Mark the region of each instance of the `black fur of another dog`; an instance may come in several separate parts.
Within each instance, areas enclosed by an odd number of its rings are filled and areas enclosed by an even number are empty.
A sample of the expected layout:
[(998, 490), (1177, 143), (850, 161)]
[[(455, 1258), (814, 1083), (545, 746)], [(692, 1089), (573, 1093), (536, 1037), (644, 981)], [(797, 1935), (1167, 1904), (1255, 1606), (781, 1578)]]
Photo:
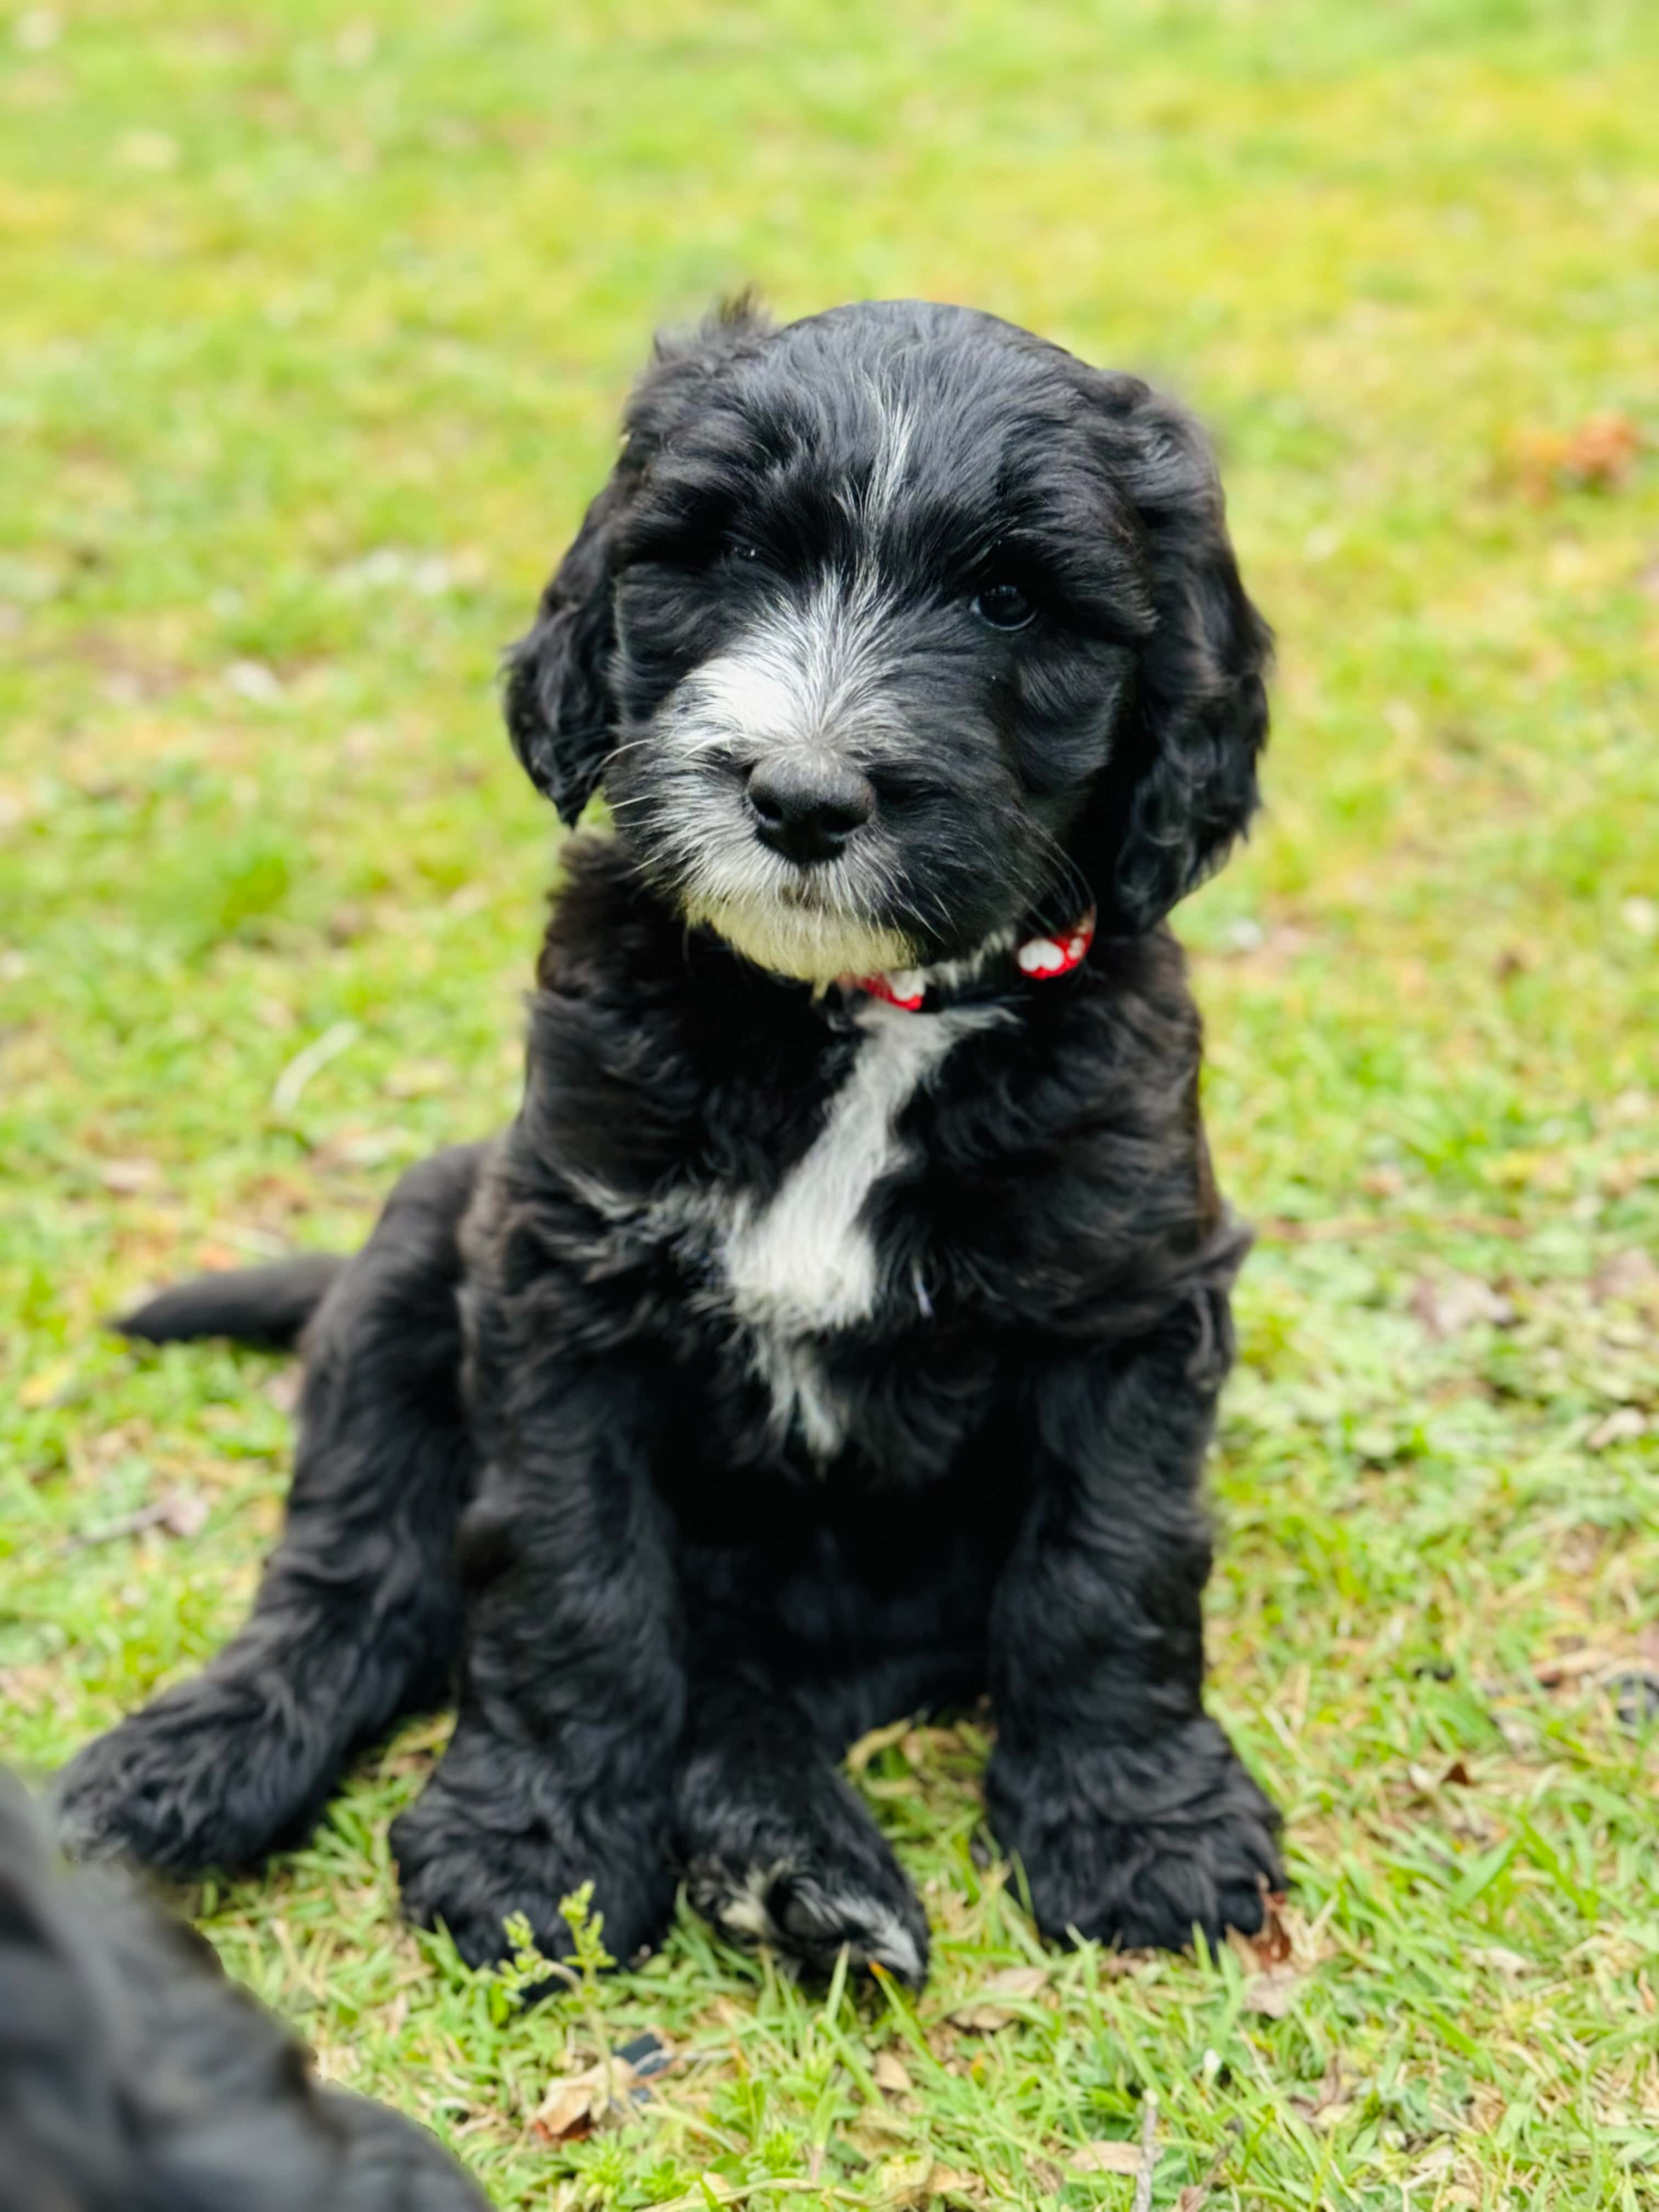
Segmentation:
[(0, 2212), (484, 2212), (488, 2203), (439, 2144), (412, 2123), (366, 2100), (318, 2086), (299, 2045), (246, 1995), (226, 1979), (209, 1944), (149, 1902), (128, 1879), (99, 1869), (64, 1878), (51, 1865), (33, 1812), (15, 1782), (0, 1771)]
[[(247, 1628), (207, 1669), (83, 1751), (62, 1785), (68, 1837), (173, 1869), (245, 1862), (306, 1832), (354, 1749), (460, 1681), (459, 1725), (434, 1778), (393, 1830), (406, 1907), (487, 1960), (515, 1910), (560, 1951), (559, 1898), (591, 1876), (619, 1955), (661, 1935), (679, 1875), (716, 1922), (823, 1966), (840, 1948), (918, 1981), (928, 1951), (921, 1903), (835, 1762), (872, 1725), (991, 1693), (998, 1732), (986, 1805), (1048, 1934), (1171, 1946), (1257, 1924), (1279, 1871), (1273, 1810), (1202, 1706), (1201, 1592), (1211, 1563), (1200, 1474), (1232, 1346), (1228, 1291), (1246, 1243), (1214, 1190), (1198, 1109), (1200, 1030), (1164, 913), (1223, 859), (1255, 807), (1269, 635), (1241, 587), (1208, 449), (1173, 404), (985, 315), (896, 302), (844, 308), (776, 331), (744, 307), (659, 350), (634, 394), (622, 454), (510, 663), (507, 717), (520, 757), (568, 823), (602, 786), (617, 832), (568, 845), (533, 997), (523, 1110), (505, 1136), (415, 1169), (313, 1318), (289, 1522)], [(283, 1334), (320, 1285), (283, 1269), (171, 1291), (125, 1324), (137, 1336)]]

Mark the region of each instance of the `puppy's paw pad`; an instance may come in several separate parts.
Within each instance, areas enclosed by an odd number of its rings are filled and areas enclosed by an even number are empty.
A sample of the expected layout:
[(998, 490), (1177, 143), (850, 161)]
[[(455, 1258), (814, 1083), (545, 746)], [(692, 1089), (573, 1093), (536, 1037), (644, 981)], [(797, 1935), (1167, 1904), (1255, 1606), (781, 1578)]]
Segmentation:
[(854, 1890), (825, 1891), (809, 1880), (789, 1885), (782, 1902), (785, 1942), (791, 1947), (833, 1954), (847, 1945), (853, 1965), (866, 1967), (877, 1964), (908, 1985), (918, 1988), (927, 1977), (928, 1945), (925, 1925), (918, 1930), (907, 1923), (907, 1917), (883, 1899)]
[(925, 1917), (907, 1885), (896, 1898), (882, 1897), (855, 1877), (840, 1878), (783, 1861), (735, 1872), (706, 1863), (692, 1871), (691, 1897), (699, 1910), (738, 1942), (766, 1942), (817, 1971), (828, 1973), (843, 1946), (857, 1967), (879, 1966), (908, 1985), (921, 1986), (927, 1971), (928, 1938)]

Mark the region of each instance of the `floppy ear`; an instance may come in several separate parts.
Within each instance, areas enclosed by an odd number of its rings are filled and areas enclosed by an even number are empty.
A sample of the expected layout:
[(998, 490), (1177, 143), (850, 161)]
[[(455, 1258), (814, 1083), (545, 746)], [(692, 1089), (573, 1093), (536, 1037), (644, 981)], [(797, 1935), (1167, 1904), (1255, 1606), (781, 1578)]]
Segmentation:
[(724, 304), (692, 333), (657, 338), (651, 362), (635, 386), (625, 411), (623, 446), (609, 480), (590, 506), (578, 534), (543, 592), (534, 623), (505, 658), (504, 713), (514, 751), (538, 788), (552, 801), (566, 825), (574, 824), (598, 787), (614, 744), (617, 712), (612, 682), (615, 640), (613, 589), (620, 527), (652, 460), (675, 426), (732, 362), (768, 335), (771, 325), (746, 294)]
[(550, 799), (564, 823), (573, 826), (596, 787), (611, 750), (616, 716), (610, 676), (613, 651), (611, 551), (617, 522), (629, 501), (635, 478), (625, 449), (607, 483), (590, 506), (577, 536), (542, 593), (534, 624), (507, 653), (504, 693), (504, 714), (514, 752), (540, 792)]
[(1139, 652), (1133, 708), (1121, 754), (1107, 771), (1090, 827), (1104, 927), (1133, 934), (1148, 927), (1219, 866), (1259, 804), (1255, 765), (1267, 738), (1268, 716), (1264, 678), (1272, 657), (1272, 632), (1244, 592), (1227, 531), (1219, 477), (1208, 444), (1193, 418), (1132, 378), (1107, 380), (1107, 410), (1115, 418), (1114, 467), (1138, 514), (1149, 557), (1154, 623)]

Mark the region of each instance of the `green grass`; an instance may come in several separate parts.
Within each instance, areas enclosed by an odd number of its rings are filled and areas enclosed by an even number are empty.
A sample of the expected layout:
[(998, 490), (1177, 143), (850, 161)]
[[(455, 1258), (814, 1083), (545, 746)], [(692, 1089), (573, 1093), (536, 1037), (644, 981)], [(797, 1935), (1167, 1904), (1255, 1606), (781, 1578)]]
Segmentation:
[[(938, 1965), (915, 2013), (876, 1993), (806, 1990), (682, 1917), (663, 1953), (603, 1990), (610, 2035), (659, 2026), (688, 2057), (629, 2129), (561, 2149), (526, 2129), (547, 2077), (587, 2063), (593, 2030), (568, 1999), (526, 2015), (396, 1917), (384, 1835), (443, 1737), (425, 1726), (365, 1763), (309, 1850), (186, 1899), (235, 1972), (300, 2024), (330, 2076), (393, 2100), (453, 2142), (502, 2205), (649, 2204), (709, 2185), (757, 2207), (876, 2201), (1128, 2206), (1132, 2179), (1071, 2165), (1079, 2144), (1139, 2136), (1144, 2093), (1158, 2094), (1156, 2205), (1248, 2206), (1638, 2208), (1659, 2197), (1659, 1849), (1654, 1738), (1620, 1722), (1609, 1678), (1659, 1651), (1659, 1293), (1630, 1254), (1659, 1255), (1659, 18), (1633, 0), (1122, 0), (1109, 8), (1037, 0), (621, 0), (416, 8), (70, 0), (9, 20), (0, 46), (0, 1689), (6, 1754), (36, 1772), (204, 1656), (236, 1622), (277, 1520), (289, 1434), (279, 1370), (222, 1350), (133, 1355), (97, 1331), (118, 1299), (198, 1264), (358, 1236), (399, 1162), (505, 1118), (552, 833), (497, 731), (491, 671), (607, 461), (618, 397), (651, 327), (751, 276), (787, 313), (872, 292), (963, 298), (1176, 385), (1217, 428), (1247, 573), (1283, 639), (1268, 811), (1249, 850), (1182, 915), (1212, 1036), (1208, 1109), (1225, 1182), (1265, 1231), (1240, 1293), (1242, 1355), (1214, 1472), (1224, 1541), (1212, 1606), (1216, 1703), (1289, 1814), (1295, 1980), (1262, 1984), (1261, 1962), (1047, 1955), (974, 1841), (980, 1739), (923, 1728), (877, 1752), (860, 1781), (930, 1901)], [(1617, 483), (1575, 484), (1552, 445), (1595, 416), (1626, 417), (1647, 441)], [(1048, 1970), (997, 2029), (951, 2020), (1003, 1967)], [(332, 1054), (285, 1109), (271, 1095), (295, 1054), (325, 1036)], [(123, 1522), (169, 1498), (181, 1535)]]

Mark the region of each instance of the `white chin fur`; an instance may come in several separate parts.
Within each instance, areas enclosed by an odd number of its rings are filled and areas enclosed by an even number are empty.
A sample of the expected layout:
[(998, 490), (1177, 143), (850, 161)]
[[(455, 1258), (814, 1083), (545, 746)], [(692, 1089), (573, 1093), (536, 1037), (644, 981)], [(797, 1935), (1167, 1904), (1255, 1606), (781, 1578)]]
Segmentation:
[(689, 900), (684, 909), (690, 923), (709, 927), (744, 957), (775, 974), (809, 982), (829, 982), (843, 976), (870, 975), (914, 965), (915, 946), (897, 932), (859, 923), (854, 919), (763, 900), (749, 902), (703, 897)]

